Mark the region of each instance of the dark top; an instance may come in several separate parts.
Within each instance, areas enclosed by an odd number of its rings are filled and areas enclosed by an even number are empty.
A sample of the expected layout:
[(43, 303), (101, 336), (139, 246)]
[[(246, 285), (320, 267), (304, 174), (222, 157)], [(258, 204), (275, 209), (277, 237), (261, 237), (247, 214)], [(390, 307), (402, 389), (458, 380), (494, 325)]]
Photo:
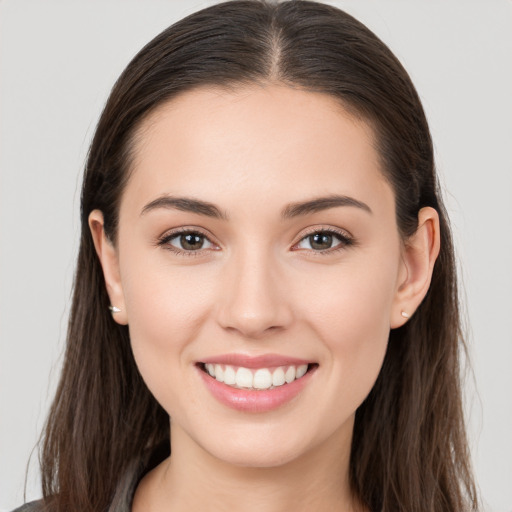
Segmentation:
[[(138, 464), (133, 464), (126, 472), (120, 481), (110, 507), (108, 508), (108, 512), (130, 512), (133, 498), (136, 488), (141, 478), (147, 472)], [(25, 504), (12, 512), (44, 512), (44, 507), (42, 499)]]
[[(130, 512), (135, 491), (141, 479), (152, 469), (162, 461), (169, 455), (169, 445), (167, 441), (156, 448), (139, 459), (132, 462), (128, 467), (119, 482), (115, 493), (107, 512)], [(44, 512), (44, 505), (42, 500), (38, 500), (27, 503), (16, 509), (12, 512)]]

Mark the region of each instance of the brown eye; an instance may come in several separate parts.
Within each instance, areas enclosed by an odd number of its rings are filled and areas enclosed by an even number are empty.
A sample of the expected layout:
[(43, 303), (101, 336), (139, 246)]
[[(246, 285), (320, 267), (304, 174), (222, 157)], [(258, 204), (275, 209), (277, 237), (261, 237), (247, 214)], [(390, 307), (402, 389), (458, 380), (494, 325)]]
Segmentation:
[(340, 249), (353, 243), (351, 238), (338, 232), (325, 230), (320, 230), (304, 237), (295, 247), (298, 249), (302, 249), (311, 250), (317, 252), (326, 252), (332, 249), (338, 248)]
[(186, 234), (179, 237), (180, 243), (182, 248), (186, 250), (196, 250), (201, 249), (204, 243), (204, 237), (196, 234)]
[(204, 235), (198, 232), (194, 232), (182, 232), (168, 237), (163, 241), (180, 251), (189, 252), (198, 251), (202, 249), (208, 249), (213, 248), (212, 242)]
[(333, 242), (333, 238), (332, 234), (324, 232), (316, 233), (308, 237), (311, 248), (315, 250), (320, 250), (331, 249)]

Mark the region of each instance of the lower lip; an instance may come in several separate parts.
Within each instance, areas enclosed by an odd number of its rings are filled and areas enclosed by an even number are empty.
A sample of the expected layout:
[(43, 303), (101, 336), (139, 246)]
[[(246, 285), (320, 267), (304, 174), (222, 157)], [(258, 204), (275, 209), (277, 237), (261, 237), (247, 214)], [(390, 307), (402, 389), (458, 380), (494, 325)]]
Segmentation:
[(250, 390), (234, 388), (218, 381), (202, 370), (197, 368), (205, 384), (216, 399), (223, 404), (229, 407), (240, 411), (251, 412), (266, 412), (276, 409), (293, 400), (304, 388), (309, 382), (317, 367), (316, 366), (311, 369), (302, 377), (293, 381), (292, 383), (282, 385), (272, 389), (264, 390)]

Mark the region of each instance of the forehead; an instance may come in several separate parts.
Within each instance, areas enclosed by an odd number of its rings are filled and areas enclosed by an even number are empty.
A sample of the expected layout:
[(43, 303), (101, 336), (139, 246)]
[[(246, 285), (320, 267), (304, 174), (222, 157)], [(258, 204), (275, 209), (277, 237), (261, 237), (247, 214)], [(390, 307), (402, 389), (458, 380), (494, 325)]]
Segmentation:
[(137, 134), (130, 181), (135, 183), (139, 195), (148, 200), (156, 194), (216, 195), (222, 191), (235, 193), (244, 187), (252, 187), (254, 193), (270, 198), (275, 196), (276, 188), (298, 200), (309, 190), (315, 194), (332, 193), (335, 186), (342, 187), (335, 192), (346, 193), (358, 188), (364, 195), (364, 186), (383, 187), (385, 181), (381, 172), (372, 129), (363, 121), (348, 113), (337, 99), (327, 94), (311, 92), (280, 85), (254, 85), (232, 90), (204, 87), (183, 93), (157, 108), (142, 124)]

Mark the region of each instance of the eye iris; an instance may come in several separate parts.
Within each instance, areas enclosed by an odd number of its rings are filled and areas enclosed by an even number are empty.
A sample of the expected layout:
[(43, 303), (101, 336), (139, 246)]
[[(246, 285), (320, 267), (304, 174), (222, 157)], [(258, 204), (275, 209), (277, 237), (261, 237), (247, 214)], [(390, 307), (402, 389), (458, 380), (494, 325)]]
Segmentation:
[(204, 242), (203, 237), (197, 234), (190, 233), (186, 234), (180, 236), (180, 242), (183, 249), (190, 250), (197, 250), (202, 248)]
[(332, 246), (333, 238), (332, 234), (326, 233), (316, 233), (309, 237), (310, 244), (313, 249), (323, 250), (328, 249)]

